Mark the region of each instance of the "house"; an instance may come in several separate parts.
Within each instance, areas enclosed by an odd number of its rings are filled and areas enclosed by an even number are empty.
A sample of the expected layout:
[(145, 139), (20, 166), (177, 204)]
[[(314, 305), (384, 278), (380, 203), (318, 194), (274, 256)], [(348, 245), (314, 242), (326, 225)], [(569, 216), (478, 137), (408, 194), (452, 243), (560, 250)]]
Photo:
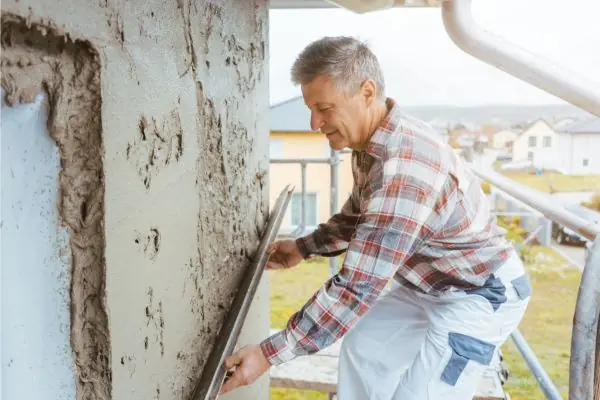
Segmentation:
[(508, 129), (506, 130), (502, 130), (493, 134), (492, 139), (492, 147), (498, 149), (511, 148), (513, 143), (517, 138), (520, 134), (515, 130)]
[(513, 161), (517, 162), (530, 161), (534, 167), (539, 168), (555, 170), (559, 170), (559, 165), (557, 162), (559, 143), (558, 135), (547, 121), (543, 119), (539, 119), (524, 129), (523, 133), (515, 139), (512, 147), (513, 155)]
[(522, 161), (529, 161), (534, 167), (553, 170), (569, 175), (600, 174), (600, 160), (597, 156), (600, 146), (600, 118), (592, 118), (584, 121), (561, 121), (556, 127), (543, 119), (538, 120), (525, 129), (522, 135), (517, 138), (513, 145), (513, 160), (517, 162)]
[(582, 121), (576, 121), (563, 127), (557, 131), (560, 137), (559, 146), (559, 154), (556, 156), (560, 163), (558, 170), (564, 173), (575, 175), (600, 174), (600, 157), (598, 156), (600, 152), (600, 118), (595, 117)]
[[(302, 215), (301, 201), (302, 195), (301, 163), (286, 163), (290, 161), (309, 158), (314, 159), (322, 159), (331, 157), (331, 150), (328, 140), (320, 132), (310, 130), (310, 112), (302, 97), (296, 97), (273, 105), (270, 110), (270, 122), (269, 155), (271, 160), (269, 171), (270, 192), (271, 206), (281, 191), (286, 185), (291, 184), (295, 186), (295, 191), (280, 229), (282, 234), (290, 234), (300, 226)], [(323, 163), (309, 163), (306, 167), (306, 185), (307, 189), (306, 206), (306, 224), (305, 229), (312, 230), (320, 223), (328, 220), (330, 216), (331, 180), (331, 168), (329, 164)], [(350, 166), (351, 154), (346, 153), (340, 155), (341, 161), (338, 168), (339, 184), (337, 210), (341, 208), (351, 192), (353, 180)], [(277, 163), (277, 160), (286, 160), (285, 164)]]

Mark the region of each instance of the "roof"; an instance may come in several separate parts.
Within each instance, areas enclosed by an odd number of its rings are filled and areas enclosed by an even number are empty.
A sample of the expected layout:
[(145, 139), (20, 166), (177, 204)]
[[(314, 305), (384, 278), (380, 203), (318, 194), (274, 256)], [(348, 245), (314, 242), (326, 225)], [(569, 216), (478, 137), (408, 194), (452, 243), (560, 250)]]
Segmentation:
[(581, 121), (577, 121), (562, 127), (559, 131), (565, 133), (575, 134), (580, 133), (600, 133), (600, 118), (595, 117), (591, 118)]
[(269, 115), (270, 131), (297, 132), (311, 132), (310, 123), (310, 110), (305, 104), (302, 96), (298, 96), (275, 104), (271, 106)]

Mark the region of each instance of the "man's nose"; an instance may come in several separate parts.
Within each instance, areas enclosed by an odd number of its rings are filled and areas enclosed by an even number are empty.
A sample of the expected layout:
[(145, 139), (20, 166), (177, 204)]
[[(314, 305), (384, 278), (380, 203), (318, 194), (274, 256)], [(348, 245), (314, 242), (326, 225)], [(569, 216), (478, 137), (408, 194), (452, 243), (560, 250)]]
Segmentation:
[(323, 126), (324, 122), (320, 115), (318, 113), (312, 112), (311, 114), (311, 118), (310, 125), (311, 123), (311, 128), (314, 132), (318, 130)]

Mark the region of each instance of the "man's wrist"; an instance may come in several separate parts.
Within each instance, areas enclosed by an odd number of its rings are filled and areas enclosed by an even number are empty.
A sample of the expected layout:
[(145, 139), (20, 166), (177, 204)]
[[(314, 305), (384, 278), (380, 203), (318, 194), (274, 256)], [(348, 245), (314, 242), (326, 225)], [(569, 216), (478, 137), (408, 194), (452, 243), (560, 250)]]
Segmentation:
[(296, 245), (298, 249), (304, 260), (310, 258), (311, 254), (310, 250), (308, 248), (305, 238), (301, 237), (295, 240)]

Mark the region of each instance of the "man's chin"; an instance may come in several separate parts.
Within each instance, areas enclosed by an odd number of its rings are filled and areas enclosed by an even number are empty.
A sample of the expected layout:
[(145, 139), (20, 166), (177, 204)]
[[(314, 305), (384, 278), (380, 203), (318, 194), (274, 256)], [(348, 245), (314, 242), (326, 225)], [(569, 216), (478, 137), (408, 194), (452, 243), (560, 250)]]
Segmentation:
[(334, 140), (329, 140), (329, 144), (331, 149), (338, 151), (343, 149), (346, 147), (343, 142)]

